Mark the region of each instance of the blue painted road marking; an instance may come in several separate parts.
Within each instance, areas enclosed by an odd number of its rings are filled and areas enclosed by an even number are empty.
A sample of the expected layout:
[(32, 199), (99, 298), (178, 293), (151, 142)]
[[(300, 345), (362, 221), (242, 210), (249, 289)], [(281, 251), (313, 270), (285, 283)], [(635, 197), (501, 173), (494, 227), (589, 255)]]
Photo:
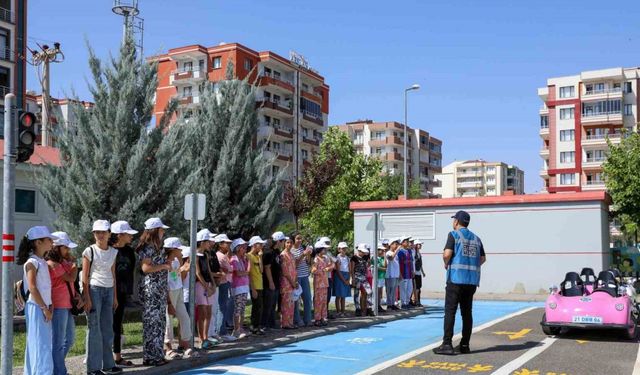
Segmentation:
[[(330, 374), (353, 374), (422, 347), (428, 344), (441, 340), (444, 314), (442, 300), (428, 300), (423, 302), (427, 307), (427, 314), (351, 331), (337, 333), (243, 356), (229, 359), (212, 364), (215, 370), (205, 367), (180, 373), (186, 375), (252, 373), (266, 373), (270, 371), (309, 374), (325, 373)], [(476, 301), (474, 305), (474, 327), (532, 306), (542, 306), (542, 303)], [(461, 319), (458, 313), (454, 332), (459, 333), (461, 329)], [(229, 371), (224, 370), (224, 366), (230, 366)]]

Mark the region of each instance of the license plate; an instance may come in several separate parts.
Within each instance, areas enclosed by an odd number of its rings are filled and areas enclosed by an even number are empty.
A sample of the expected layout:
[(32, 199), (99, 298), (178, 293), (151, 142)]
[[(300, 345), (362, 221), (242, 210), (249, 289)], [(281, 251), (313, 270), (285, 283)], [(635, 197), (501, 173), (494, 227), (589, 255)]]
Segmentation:
[(573, 316), (573, 323), (597, 324), (602, 324), (603, 322), (602, 317), (584, 316)]

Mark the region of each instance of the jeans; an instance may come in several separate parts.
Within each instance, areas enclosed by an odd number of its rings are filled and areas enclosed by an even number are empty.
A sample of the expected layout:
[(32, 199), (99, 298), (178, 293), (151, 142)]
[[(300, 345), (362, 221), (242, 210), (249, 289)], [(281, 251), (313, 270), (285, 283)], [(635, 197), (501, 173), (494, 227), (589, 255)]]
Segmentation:
[(263, 311), (261, 320), (263, 327), (273, 328), (277, 328), (275, 321), (275, 316), (276, 304), (279, 298), (279, 294), (280, 294), (278, 289), (270, 290), (267, 286), (267, 288), (263, 290)]
[[(302, 326), (302, 324), (307, 325), (311, 324), (312, 316), (312, 301), (311, 290), (309, 281), (309, 277), (299, 277), (297, 280), (303, 291), (301, 298), (295, 302), (294, 311), (294, 321), (296, 325)], [(301, 319), (299, 310), (299, 306), (301, 299), (304, 305), (304, 319)]]
[(457, 284), (448, 282), (446, 286), (444, 328), (443, 344), (448, 345), (452, 345), (452, 340), (456, 314), (459, 303), (463, 322), (462, 329), (462, 334), (461, 345), (469, 345), (473, 325), (472, 310), (473, 296), (477, 288), (475, 285)]
[(113, 287), (109, 288), (90, 286), (90, 294), (92, 307), (87, 317), (86, 352), (87, 352), (87, 372), (96, 371), (103, 369), (110, 369), (115, 367), (115, 363), (112, 350), (113, 340), (113, 300), (114, 294)]
[(49, 374), (53, 373), (52, 346), (52, 326), (51, 322), (45, 322), (43, 310), (34, 303), (29, 301), (25, 304), (26, 336), (26, 343), (24, 365), (24, 375), (31, 375)]
[(402, 306), (408, 305), (409, 303), (413, 288), (413, 278), (409, 278), (411, 279), (400, 279), (400, 297)]
[(396, 296), (398, 285), (399, 278), (387, 278), (385, 279), (386, 291), (386, 297), (387, 307), (390, 307), (395, 305), (396, 300)]
[(231, 285), (228, 281), (226, 283), (219, 285), (218, 292), (218, 301), (220, 310), (223, 316), (222, 323), (219, 334), (221, 335), (226, 335), (229, 333), (227, 327), (233, 327), (234, 323), (233, 318), (233, 301), (230, 295), (231, 291)]
[(113, 350), (114, 353), (119, 354), (121, 353), (121, 340), (123, 333), (123, 323), (125, 308), (127, 300), (127, 294), (117, 293), (118, 306), (114, 313), (113, 324), (114, 339)]
[(263, 296), (263, 290), (257, 290), (257, 295), (254, 299), (252, 294), (251, 299), (252, 303), (251, 314), (251, 325), (253, 329), (257, 329), (263, 326), (261, 320), (263, 315), (262, 310), (264, 297)]
[(75, 335), (75, 324), (73, 316), (70, 311), (70, 309), (62, 308), (55, 308), (53, 314), (52, 321), (53, 337), (52, 335), (54, 375), (67, 375), (67, 370), (65, 364), (65, 358), (74, 343)]

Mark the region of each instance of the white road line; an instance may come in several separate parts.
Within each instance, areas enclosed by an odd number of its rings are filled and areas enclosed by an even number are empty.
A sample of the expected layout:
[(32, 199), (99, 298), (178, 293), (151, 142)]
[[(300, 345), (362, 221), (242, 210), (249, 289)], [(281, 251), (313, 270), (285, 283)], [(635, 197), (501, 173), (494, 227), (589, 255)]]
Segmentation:
[(287, 355), (298, 355), (305, 356), (322, 358), (329, 359), (333, 359), (349, 361), (359, 361), (362, 359), (356, 358), (347, 357), (331, 356), (323, 355), (308, 353), (290, 352), (292, 353), (287, 353)]
[(301, 373), (288, 372), (269, 370), (262, 369), (243, 366), (230, 366), (216, 365), (204, 368), (198, 369), (203, 371), (207, 370), (220, 371), (224, 371), (234, 373), (250, 375), (306, 375)]
[[(373, 374), (425, 352), (437, 347), (442, 343), (439, 341), (417, 349), (395, 358), (386, 361), (359, 372), (355, 375), (368, 375)], [(474, 333), (481, 331), (496, 324), (501, 322), (523, 314), (538, 308), (539, 307), (530, 307), (516, 312), (483, 324), (473, 329)], [(453, 337), (454, 340), (461, 338), (461, 334), (458, 334)]]
[(532, 359), (540, 354), (551, 346), (557, 339), (551, 337), (547, 337), (537, 346), (529, 350), (519, 357), (508, 363), (503, 366), (491, 374), (493, 375), (508, 375), (510, 374)]
[(636, 359), (632, 375), (640, 375), (640, 345), (639, 345), (637, 358)]

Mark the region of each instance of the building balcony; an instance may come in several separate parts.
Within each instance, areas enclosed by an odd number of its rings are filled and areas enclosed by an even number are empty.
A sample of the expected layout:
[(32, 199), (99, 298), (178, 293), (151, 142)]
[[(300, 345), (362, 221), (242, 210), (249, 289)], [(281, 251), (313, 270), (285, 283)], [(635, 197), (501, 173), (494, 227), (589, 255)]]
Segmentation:
[(319, 146), (320, 143), (320, 139), (318, 138), (307, 137), (303, 136), (302, 139), (303, 142), (314, 146)]
[(607, 138), (613, 144), (619, 144), (622, 138), (622, 134), (616, 133), (606, 135), (602, 134), (592, 135), (588, 135), (582, 139), (581, 145), (586, 149), (602, 149), (603, 147), (608, 145)]
[(0, 86), (0, 100), (4, 100), (5, 95), (12, 92), (10, 91), (12, 91), (10, 87), (4, 86)]
[(606, 157), (586, 157), (582, 162), (582, 167), (585, 169), (600, 169), (602, 168), (602, 164), (606, 161)]
[(430, 187), (440, 187), (442, 186), (442, 182), (438, 180), (430, 179), (427, 181), (427, 185)]
[(548, 178), (549, 177), (548, 170), (549, 169), (541, 169), (539, 173), (540, 177), (544, 178)]
[(582, 113), (581, 122), (584, 125), (611, 124), (612, 123), (619, 124), (623, 124), (623, 116), (621, 111), (616, 112), (588, 112)]
[(198, 82), (205, 81), (207, 77), (206, 71), (203, 69), (199, 69), (181, 69), (175, 70), (171, 73), (170, 78), (170, 85), (187, 84), (193, 84)]
[(290, 102), (276, 101), (270, 98), (256, 98), (256, 108), (260, 109), (264, 109), (268, 111), (272, 111), (278, 114), (282, 114), (283, 113), (292, 116), (293, 112), (292, 106)]
[(309, 111), (303, 110), (302, 113), (302, 119), (307, 122), (314, 125), (322, 127), (324, 124), (322, 116), (318, 116), (318, 115)]
[(199, 95), (195, 94), (181, 94), (176, 97), (178, 102), (178, 105), (181, 106), (191, 107), (200, 104), (200, 99)]
[(589, 180), (583, 182), (582, 187), (583, 190), (605, 190), (606, 188), (605, 182), (601, 180)]
[(294, 92), (294, 83), (281, 76), (276, 75), (267, 73), (262, 73), (259, 77), (259, 86), (273, 86), (286, 91), (290, 92)]
[(304, 98), (320, 103), (322, 103), (322, 98), (319, 93), (310, 91), (301, 90), (301, 94)]
[(543, 105), (539, 110), (539, 115), (547, 115), (549, 114), (549, 110), (547, 106), (545, 105)]
[(550, 152), (548, 148), (544, 147), (546, 148), (542, 148), (539, 152), (540, 156), (545, 159), (548, 159), (549, 157)]
[(404, 161), (404, 160), (403, 156), (399, 153), (393, 152), (389, 152), (385, 154), (382, 154), (383, 159), (381, 160), (392, 161)]
[(0, 48), (0, 60), (8, 61), (10, 62), (14, 62), (15, 60), (15, 55), (13, 51), (9, 48)]
[(458, 170), (457, 176), (458, 178), (473, 177), (480, 177), (484, 174), (483, 173), (479, 171), (475, 171), (459, 172)]
[(266, 138), (271, 137), (277, 137), (284, 138), (288, 140), (293, 139), (293, 128), (287, 127), (280, 124), (276, 125), (271, 122), (262, 121), (260, 126), (258, 134), (261, 136)]
[(458, 188), (478, 188), (482, 187), (482, 182), (457, 182), (457, 184), (456, 184)]
[(403, 145), (403, 141), (400, 137), (392, 136), (388, 136), (384, 138), (379, 138), (371, 139), (368, 144), (372, 147), (376, 147), (388, 145), (398, 145), (402, 146)]
[(606, 100), (607, 99), (623, 99), (623, 92), (621, 88), (610, 88), (612, 89), (595, 90), (585, 91), (581, 97), (582, 101)]
[(0, 8), (0, 21), (2, 21), (10, 23), (15, 23), (15, 19), (14, 12), (12, 12), (9, 10), (4, 8)]
[(265, 156), (273, 158), (275, 158), (275, 160), (279, 160), (289, 162), (293, 161), (292, 160), (292, 155), (291, 151), (279, 149), (267, 148), (265, 150)]
[(539, 135), (544, 139), (548, 139), (550, 133), (548, 125), (546, 126), (541, 126), (539, 131)]

